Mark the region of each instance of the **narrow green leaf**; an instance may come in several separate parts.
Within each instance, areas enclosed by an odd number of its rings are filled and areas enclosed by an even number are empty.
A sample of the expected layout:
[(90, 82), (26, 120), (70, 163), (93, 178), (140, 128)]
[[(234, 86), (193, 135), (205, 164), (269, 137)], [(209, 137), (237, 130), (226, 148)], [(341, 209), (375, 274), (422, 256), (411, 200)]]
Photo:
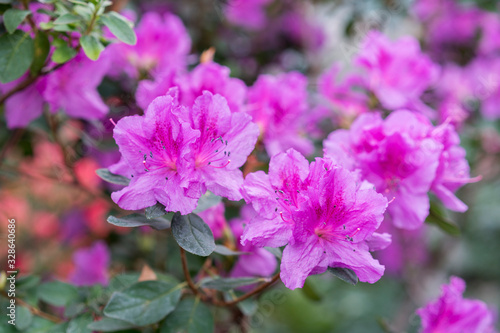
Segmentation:
[(77, 22), (81, 20), (81, 17), (77, 15), (69, 13), (67, 13), (59, 17), (53, 22), (55, 25), (62, 24), (69, 24)]
[(112, 318), (126, 321), (137, 326), (146, 326), (158, 322), (175, 309), (176, 306), (180, 299), (181, 293), (181, 286), (158, 281), (143, 281), (135, 284), (121, 292), (114, 293), (103, 311), (105, 315)]
[(234, 251), (230, 249), (225, 246), (217, 244), (215, 248), (214, 253), (217, 253), (226, 256), (232, 256), (247, 255), (251, 253), (249, 252), (244, 252)]
[(32, 324), (24, 331), (27, 333), (56, 333), (56, 329), (55, 329), (57, 325), (50, 321), (46, 319), (37, 316), (33, 316)]
[(101, 16), (102, 23), (110, 29), (111, 33), (121, 41), (127, 44), (131, 45), (135, 45), (137, 41), (136, 35), (134, 31), (129, 24), (129, 20), (115, 12), (110, 12)]
[(42, 31), (38, 31), (35, 37), (34, 42), (34, 52), (35, 56), (30, 68), (31, 73), (35, 75), (42, 69), (45, 63), (50, 51), (50, 43), (48, 38), (46, 34)]
[(54, 281), (52, 282), (47, 282), (40, 285), (37, 289), (37, 293), (40, 298), (47, 303), (52, 305), (59, 306), (65, 306), (78, 298), (78, 291), (76, 287), (72, 285), (58, 281)]
[(0, 37), (0, 82), (5, 83), (10, 82), (19, 78), (29, 69), (34, 57), (34, 43), (29, 34), (18, 30), (11, 34), (5, 34)]
[(128, 329), (136, 327), (132, 324), (128, 322), (122, 320), (111, 318), (104, 317), (101, 320), (90, 323), (87, 327), (91, 330), (95, 331), (104, 332), (113, 332)]
[(114, 216), (109, 216), (107, 220), (111, 224), (122, 227), (132, 227), (149, 226), (157, 230), (162, 230), (170, 228), (171, 224), (169, 220), (165, 217), (159, 218), (149, 219), (144, 216), (145, 215), (134, 213), (121, 218), (118, 218)]
[(29, 10), (21, 10), (12, 8), (4, 12), (3, 18), (5, 27), (9, 34), (12, 34), (26, 17), (31, 13)]
[(87, 35), (85, 35), (80, 38), (80, 44), (88, 58), (95, 61), (99, 58), (100, 54), (104, 49), (104, 47), (100, 42), (95, 36)]
[(358, 278), (356, 274), (353, 270), (347, 268), (335, 267), (328, 267), (328, 272), (329, 272), (345, 282), (350, 283), (348, 284), (356, 285), (358, 282)]
[(301, 290), (304, 295), (309, 299), (316, 302), (321, 300), (322, 298), (320, 294), (316, 291), (312, 285), (311, 286), (310, 280), (306, 280)]
[(174, 238), (179, 245), (185, 250), (196, 255), (208, 257), (215, 249), (214, 237), (210, 228), (198, 215), (194, 214), (182, 215), (179, 213), (175, 213), (172, 219), (172, 231)]
[(250, 285), (255, 284), (260, 282), (264, 282), (269, 280), (268, 278), (256, 277), (244, 277), (240, 278), (206, 278), (201, 281), (200, 286), (204, 288), (214, 289), (221, 291), (227, 291), (241, 287)]
[(214, 332), (214, 321), (213, 316), (209, 308), (198, 299), (188, 298), (182, 300), (174, 311), (166, 317), (161, 326), (159, 333), (176, 333), (180, 332), (185, 333), (209, 333)]
[(56, 48), (52, 55), (51, 60), (59, 64), (64, 63), (70, 60), (76, 56), (77, 54), (76, 50), (70, 47), (66, 44), (65, 44)]
[(116, 184), (119, 185), (129, 185), (130, 181), (131, 180), (127, 178), (120, 175), (118, 175), (111, 173), (108, 169), (102, 168), (103, 169), (98, 169), (96, 170), (96, 174), (102, 179), (110, 183)]

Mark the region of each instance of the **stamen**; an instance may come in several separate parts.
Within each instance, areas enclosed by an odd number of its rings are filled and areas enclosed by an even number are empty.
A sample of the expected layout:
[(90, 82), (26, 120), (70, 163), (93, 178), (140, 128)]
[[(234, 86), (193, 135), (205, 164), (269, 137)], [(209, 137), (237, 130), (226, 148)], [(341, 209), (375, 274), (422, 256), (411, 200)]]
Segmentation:
[(390, 204), (397, 198), (394, 197), (387, 203)]
[(116, 126), (116, 124), (112, 118), (109, 119), (111, 123), (115, 126)]
[(283, 221), (286, 222), (291, 222), (289, 220), (285, 220), (285, 218), (283, 216), (283, 212), (280, 212), (280, 216)]
[(227, 166), (231, 161), (232, 160), (229, 160), (226, 162), (227, 163), (221, 166), (215, 166), (211, 165), (211, 162), (208, 163), (209, 166), (216, 168), (223, 168)]

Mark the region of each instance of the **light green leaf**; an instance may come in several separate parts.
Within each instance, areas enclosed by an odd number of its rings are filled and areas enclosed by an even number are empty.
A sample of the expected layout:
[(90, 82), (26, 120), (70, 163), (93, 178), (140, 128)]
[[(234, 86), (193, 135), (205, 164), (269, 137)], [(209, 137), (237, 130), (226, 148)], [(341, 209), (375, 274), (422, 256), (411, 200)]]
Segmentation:
[(143, 326), (152, 324), (160, 321), (168, 314), (174, 310), (180, 299), (181, 293), (181, 286), (158, 281), (143, 281), (135, 284), (121, 292), (115, 292), (106, 306), (104, 310), (104, 314), (109, 317), (116, 319), (123, 320), (138, 326)]
[(67, 333), (92, 333), (92, 330), (88, 328), (88, 325), (92, 323), (93, 321), (92, 315), (89, 313), (87, 313), (73, 319), (69, 322), (66, 332)]
[(88, 58), (95, 61), (99, 58), (100, 54), (104, 49), (104, 47), (100, 42), (95, 36), (87, 35), (85, 35), (80, 38), (80, 44)]
[(16, 308), (16, 328), (20, 330), (22, 330), (26, 329), (31, 325), (33, 320), (33, 316), (30, 311), (30, 310), (23, 306), (17, 305)]
[(78, 299), (78, 291), (76, 287), (72, 285), (58, 281), (51, 282), (47, 282), (40, 285), (37, 289), (37, 293), (40, 298), (47, 303), (52, 305), (59, 306), (65, 306), (73, 301)]
[(110, 12), (105, 14), (101, 17), (102, 23), (109, 28), (113, 35), (123, 42), (130, 45), (135, 45), (137, 41), (136, 35), (134, 31), (131, 27), (129, 22), (126, 18), (115, 12)]
[(3, 18), (5, 27), (9, 34), (12, 34), (26, 17), (31, 13), (29, 10), (21, 10), (12, 8), (4, 12)]
[(69, 24), (77, 22), (81, 20), (81, 17), (77, 15), (69, 13), (67, 13), (59, 17), (53, 22), (55, 25), (62, 24)]
[(358, 282), (358, 278), (356, 274), (353, 270), (347, 268), (337, 267), (328, 267), (328, 272), (329, 272), (345, 282), (350, 283), (348, 284), (356, 285)]
[(76, 50), (70, 47), (66, 44), (64, 44), (56, 48), (52, 55), (51, 60), (56, 63), (60, 64), (65, 63), (75, 57), (77, 54)]
[(127, 185), (130, 183), (130, 179), (127, 178), (120, 175), (118, 175), (111, 173), (108, 169), (104, 168), (100, 169), (98, 169), (95, 171), (98, 176), (102, 179), (110, 183), (116, 184), (119, 185)]
[(29, 69), (34, 57), (34, 43), (29, 34), (18, 30), (11, 34), (5, 34), (0, 37), (0, 82), (5, 83), (13, 81), (19, 78)]

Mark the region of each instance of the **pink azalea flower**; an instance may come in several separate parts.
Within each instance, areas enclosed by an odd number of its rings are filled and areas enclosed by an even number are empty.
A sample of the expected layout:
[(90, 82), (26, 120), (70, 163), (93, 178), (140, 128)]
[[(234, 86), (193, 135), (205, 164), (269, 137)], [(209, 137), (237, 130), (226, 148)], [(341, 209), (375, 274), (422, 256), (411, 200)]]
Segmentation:
[(281, 279), (288, 288), (293, 289), (302, 287), (308, 275), (324, 273), (328, 267), (341, 267), (353, 269), (361, 281), (374, 283), (382, 276), (384, 268), (377, 260), (373, 259), (369, 251), (385, 248), (390, 242), (390, 235), (374, 233), (382, 221), (387, 204), (387, 200), (372, 189), (372, 185), (366, 182), (360, 182), (356, 175), (328, 160), (318, 158), (310, 165), (301, 154), (291, 149), (271, 157), (269, 176), (260, 171), (248, 175), (242, 190), (245, 200), (250, 203), (259, 214), (245, 228), (241, 243), (245, 245), (250, 242), (257, 246), (285, 247), (281, 264)]
[(367, 84), (385, 108), (392, 110), (400, 108), (404, 108), (432, 115), (432, 110), (419, 99), (422, 93), (434, 83), (439, 73), (439, 67), (432, 62), (429, 57), (421, 52), (418, 41), (412, 37), (403, 37), (396, 41), (391, 41), (378, 31), (371, 31), (364, 40), (357, 58), (355, 62), (367, 70)]
[(78, 250), (74, 253), (73, 258), (75, 268), (69, 278), (71, 283), (80, 286), (85, 286), (99, 284), (106, 286), (108, 284), (109, 278), (107, 270), (108, 270), (110, 262), (110, 254), (105, 242), (99, 241), (94, 243), (91, 247)]
[(265, 75), (261, 75), (252, 87), (248, 90), (248, 107), (247, 111), (259, 126), (267, 152), (271, 156), (291, 148), (295, 149), (306, 155), (311, 154), (314, 148), (312, 144), (306, 137), (300, 125), (302, 120), (306, 120), (308, 111), (307, 94), (307, 78), (298, 72), (291, 72), (275, 76)]
[(341, 69), (339, 64), (334, 64), (331, 68), (320, 76), (318, 80), (318, 89), (321, 95), (339, 112), (344, 115), (349, 116), (355, 116), (369, 111), (368, 105), (369, 99), (366, 92), (354, 90), (358, 88), (369, 90), (363, 77), (356, 74), (352, 74), (348, 76), (342, 81), (338, 82), (337, 78)]
[(169, 89), (175, 86), (179, 86), (179, 99), (182, 104), (188, 106), (192, 106), (196, 98), (202, 95), (203, 91), (208, 91), (214, 94), (219, 94), (225, 97), (232, 112), (237, 112), (242, 110), (245, 101), (247, 86), (239, 79), (229, 77), (230, 69), (213, 62), (209, 62), (200, 64), (189, 73), (181, 73), (177, 70), (167, 70), (155, 76), (154, 80), (144, 80), (140, 82), (136, 94), (136, 99), (138, 104), (141, 108), (146, 109), (150, 102), (156, 97), (165, 95)]
[(198, 213), (198, 214), (203, 220), (210, 228), (213, 234), (215, 239), (222, 237), (224, 230), (227, 226), (227, 222), (225, 216), (225, 206), (221, 201), (220, 203), (203, 211)]
[(468, 333), (493, 333), (497, 332), (494, 327), (495, 315), (487, 306), (484, 302), (477, 300), (464, 299), (462, 295), (465, 290), (466, 284), (461, 278), (452, 276), (450, 280), (450, 285), (442, 285), (442, 293), (438, 299), (417, 310), (417, 314), (422, 318), (422, 328), (421, 333), (434, 333), (438, 332), (457, 333), (467, 332)]
[(395, 111), (384, 121), (378, 113), (360, 115), (349, 130), (339, 130), (332, 133), (324, 143), (325, 156), (332, 158), (351, 170), (359, 170), (362, 178), (374, 184), (377, 191), (384, 194), (389, 200), (395, 199), (389, 206), (388, 211), (396, 227), (407, 229), (415, 229), (421, 226), (429, 212), (428, 190), (432, 190), (450, 210), (464, 211), (467, 207), (452, 193), (465, 183), (470, 182), (467, 163), (465, 159), (465, 151), (459, 147), (458, 137), (452, 126), (446, 123), (435, 129), (428, 119), (421, 115), (406, 111)]
[(261, 29), (266, 26), (267, 20), (265, 8), (272, 0), (230, 0), (225, 7), (225, 13), (227, 20), (234, 24), (245, 27), (249, 29), (256, 30)]
[(202, 194), (209, 190), (215, 194), (234, 200), (241, 200), (240, 188), (243, 182), (243, 175), (239, 169), (245, 162), (255, 145), (258, 134), (258, 128), (245, 113), (231, 113), (224, 97), (206, 92), (196, 100), (193, 107), (189, 108), (178, 105), (175, 88), (166, 96), (156, 98), (149, 106), (144, 116), (134, 116), (122, 118), (115, 127), (114, 136), (122, 155), (121, 161), (109, 169), (122, 174), (130, 171), (131, 182), (126, 188), (112, 194), (112, 199), (122, 208), (132, 210), (145, 208), (159, 202), (166, 206), (166, 211), (180, 211), (182, 215), (192, 212)]

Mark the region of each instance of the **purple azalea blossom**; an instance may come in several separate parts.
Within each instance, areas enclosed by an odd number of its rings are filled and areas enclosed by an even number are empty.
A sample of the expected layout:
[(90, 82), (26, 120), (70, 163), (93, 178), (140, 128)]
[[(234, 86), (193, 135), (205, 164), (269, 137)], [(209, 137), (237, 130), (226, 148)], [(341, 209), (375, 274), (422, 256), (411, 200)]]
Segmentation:
[(254, 30), (263, 29), (267, 24), (267, 20), (265, 8), (272, 0), (230, 0), (225, 7), (225, 13), (226, 17), (231, 23)]
[(225, 212), (225, 205), (221, 202), (216, 205), (205, 210), (197, 214), (202, 218), (205, 223), (209, 226), (213, 234), (215, 239), (221, 238), (224, 232), (224, 230), (227, 226), (227, 222), (224, 214)]
[(73, 258), (75, 269), (69, 278), (72, 283), (79, 286), (85, 286), (99, 284), (106, 286), (108, 283), (109, 277), (107, 272), (110, 261), (110, 254), (105, 242), (99, 241), (94, 243), (91, 247), (79, 250), (74, 253)]
[[(122, 208), (132, 210), (145, 208), (159, 202), (166, 206), (166, 211), (180, 211), (183, 215), (192, 212), (195, 208), (198, 200), (207, 190), (231, 200), (241, 200), (241, 195), (239, 189), (243, 182), (242, 173), (239, 169), (245, 162), (255, 145), (258, 134), (258, 127), (251, 122), (251, 118), (243, 113), (231, 113), (224, 97), (206, 92), (196, 100), (192, 108), (178, 105), (175, 88), (166, 96), (158, 97), (151, 103), (143, 116), (134, 116), (122, 118), (115, 127), (114, 136), (122, 155), (121, 161), (109, 168), (113, 172), (131, 177), (131, 183), (123, 189), (112, 194), (112, 199)], [(123, 173), (132, 171), (130, 175)]]
[(305, 136), (304, 129), (300, 127), (301, 120), (306, 120), (308, 111), (307, 94), (307, 78), (298, 72), (290, 72), (276, 76), (264, 75), (259, 76), (255, 84), (248, 90), (248, 102), (247, 111), (252, 117), (254, 122), (259, 125), (267, 153), (271, 156), (288, 149), (292, 148), (306, 155), (311, 154), (314, 148), (311, 142)]
[(241, 111), (245, 102), (247, 86), (239, 79), (229, 77), (230, 69), (213, 62), (209, 62), (200, 64), (189, 73), (184, 73), (177, 70), (167, 70), (155, 76), (154, 80), (144, 80), (140, 82), (136, 94), (136, 99), (138, 104), (141, 108), (146, 109), (150, 102), (156, 97), (165, 95), (169, 89), (175, 86), (179, 86), (179, 99), (182, 105), (192, 106), (195, 100), (198, 96), (202, 95), (203, 91), (208, 91), (214, 94), (219, 94), (226, 98), (229, 107), (232, 112)]
[(241, 242), (244, 246), (249, 242), (257, 246), (267, 246), (276, 247), (286, 245), (281, 264), (281, 279), (288, 288), (293, 289), (302, 287), (308, 275), (324, 273), (328, 267), (341, 267), (353, 269), (361, 281), (375, 283), (382, 275), (385, 269), (377, 260), (373, 259), (369, 251), (385, 248), (390, 242), (390, 235), (374, 233), (382, 221), (388, 200), (373, 190), (371, 184), (358, 181), (358, 176), (328, 160), (317, 158), (310, 166), (304, 156), (290, 148), (286, 153), (277, 154), (271, 158), (269, 176), (260, 171), (248, 175), (242, 190), (245, 200), (250, 203), (259, 214), (245, 227)]
[(458, 333), (466, 332), (469, 333), (493, 333), (497, 332), (494, 327), (495, 315), (492, 310), (488, 309), (487, 305), (483, 302), (479, 300), (464, 299), (462, 295), (466, 287), (465, 283), (461, 278), (452, 276), (450, 279), (450, 285), (442, 285), (442, 293), (438, 299), (417, 310), (417, 314), (422, 318), (422, 328), (421, 333), (433, 333), (437, 332)]
[(383, 107), (391, 110), (403, 108), (424, 113), (429, 116), (433, 115), (432, 110), (419, 99), (422, 93), (436, 81), (439, 73), (439, 67), (431, 61), (429, 57), (421, 52), (418, 41), (412, 37), (403, 37), (396, 41), (391, 41), (378, 31), (371, 31), (364, 40), (356, 62), (367, 71), (367, 84), (380, 101)]
[(377, 191), (384, 194), (389, 200), (395, 199), (389, 206), (388, 211), (396, 227), (407, 229), (415, 229), (421, 226), (429, 212), (429, 204), (428, 191), (432, 189), (449, 209), (464, 211), (467, 207), (452, 193), (465, 183), (470, 182), (467, 163), (465, 159), (465, 151), (458, 146), (458, 136), (451, 125), (445, 123), (436, 129), (424, 116), (407, 111), (395, 111), (384, 121), (379, 114), (363, 114), (352, 125), (351, 130), (339, 130), (331, 133), (324, 143), (325, 155), (352, 170), (359, 170), (362, 178), (374, 184)]

